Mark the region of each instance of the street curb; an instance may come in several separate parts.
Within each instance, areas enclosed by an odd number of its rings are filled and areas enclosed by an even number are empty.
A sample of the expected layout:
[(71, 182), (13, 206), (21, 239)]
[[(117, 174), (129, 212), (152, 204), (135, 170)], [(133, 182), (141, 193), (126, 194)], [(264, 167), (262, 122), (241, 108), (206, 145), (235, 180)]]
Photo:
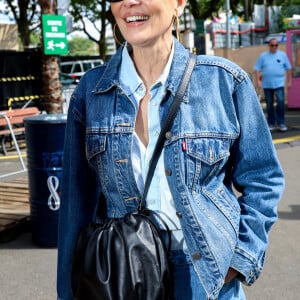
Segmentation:
[(289, 137), (277, 139), (273, 139), (273, 144), (278, 145), (276, 144), (289, 143), (300, 140), (300, 135), (295, 136)]

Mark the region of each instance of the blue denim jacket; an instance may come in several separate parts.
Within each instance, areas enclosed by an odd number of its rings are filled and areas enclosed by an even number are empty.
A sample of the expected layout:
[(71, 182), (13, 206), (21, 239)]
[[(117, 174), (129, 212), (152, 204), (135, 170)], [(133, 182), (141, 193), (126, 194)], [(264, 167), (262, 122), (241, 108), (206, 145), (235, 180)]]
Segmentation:
[[(230, 266), (238, 270), (241, 274), (240, 280), (251, 286), (262, 271), (270, 228), (277, 218), (277, 205), (284, 188), (284, 180), (264, 115), (251, 82), (244, 71), (231, 62), (219, 57), (198, 56), (189, 86), (171, 130), (166, 136), (164, 162), (169, 185), (181, 223), (185, 239), (196, 271), (207, 293), (207, 299), (215, 299), (224, 283), (225, 276)], [(121, 57), (121, 49), (107, 64), (88, 71), (83, 77), (71, 98), (68, 114), (64, 155), (62, 196), (59, 223), (58, 260), (58, 298), (66, 300), (72, 299), (70, 275), (73, 249), (80, 229), (93, 218), (100, 193), (104, 193), (107, 200), (108, 217), (119, 217), (130, 211), (134, 211), (141, 196), (134, 178), (131, 160), (132, 137), (138, 108), (130, 95), (126, 95), (119, 85), (118, 73)], [(170, 95), (167, 100), (161, 103), (160, 114), (163, 121), (179, 84), (189, 53), (183, 46), (175, 42), (175, 53), (166, 87)]]

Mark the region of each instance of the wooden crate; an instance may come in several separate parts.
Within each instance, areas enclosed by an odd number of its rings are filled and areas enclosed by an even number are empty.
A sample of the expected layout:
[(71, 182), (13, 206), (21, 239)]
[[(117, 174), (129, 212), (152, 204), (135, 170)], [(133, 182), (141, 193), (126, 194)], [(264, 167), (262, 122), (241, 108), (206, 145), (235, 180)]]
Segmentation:
[(29, 218), (30, 214), (29, 193), (28, 184), (28, 180), (27, 176), (22, 177), (6, 179), (0, 182), (0, 241), (3, 242), (10, 240), (15, 237), (18, 232), (28, 229)]

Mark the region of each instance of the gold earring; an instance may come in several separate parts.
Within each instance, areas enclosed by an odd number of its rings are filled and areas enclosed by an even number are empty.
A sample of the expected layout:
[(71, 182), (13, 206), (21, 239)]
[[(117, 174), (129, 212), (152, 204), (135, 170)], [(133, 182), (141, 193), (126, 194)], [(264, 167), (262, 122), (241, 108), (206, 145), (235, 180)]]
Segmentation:
[(116, 22), (113, 27), (113, 35), (115, 40), (119, 46), (122, 46), (123, 45), (118, 38), (118, 33), (119, 35), (121, 34), (120, 31), (117, 26), (118, 26)]
[(174, 24), (176, 35), (177, 40), (180, 42), (180, 26), (179, 19), (178, 15), (175, 15), (174, 20)]

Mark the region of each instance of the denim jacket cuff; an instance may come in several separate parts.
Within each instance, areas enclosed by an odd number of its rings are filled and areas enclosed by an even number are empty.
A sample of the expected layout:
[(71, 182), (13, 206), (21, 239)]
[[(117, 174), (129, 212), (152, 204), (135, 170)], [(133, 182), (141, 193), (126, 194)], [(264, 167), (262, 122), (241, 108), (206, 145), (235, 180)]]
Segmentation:
[(259, 276), (262, 270), (262, 266), (259, 266), (256, 260), (252, 257), (251, 257), (241, 249), (236, 249), (231, 261), (231, 265), (230, 266), (239, 272), (238, 279), (243, 283), (249, 286), (253, 284)]

